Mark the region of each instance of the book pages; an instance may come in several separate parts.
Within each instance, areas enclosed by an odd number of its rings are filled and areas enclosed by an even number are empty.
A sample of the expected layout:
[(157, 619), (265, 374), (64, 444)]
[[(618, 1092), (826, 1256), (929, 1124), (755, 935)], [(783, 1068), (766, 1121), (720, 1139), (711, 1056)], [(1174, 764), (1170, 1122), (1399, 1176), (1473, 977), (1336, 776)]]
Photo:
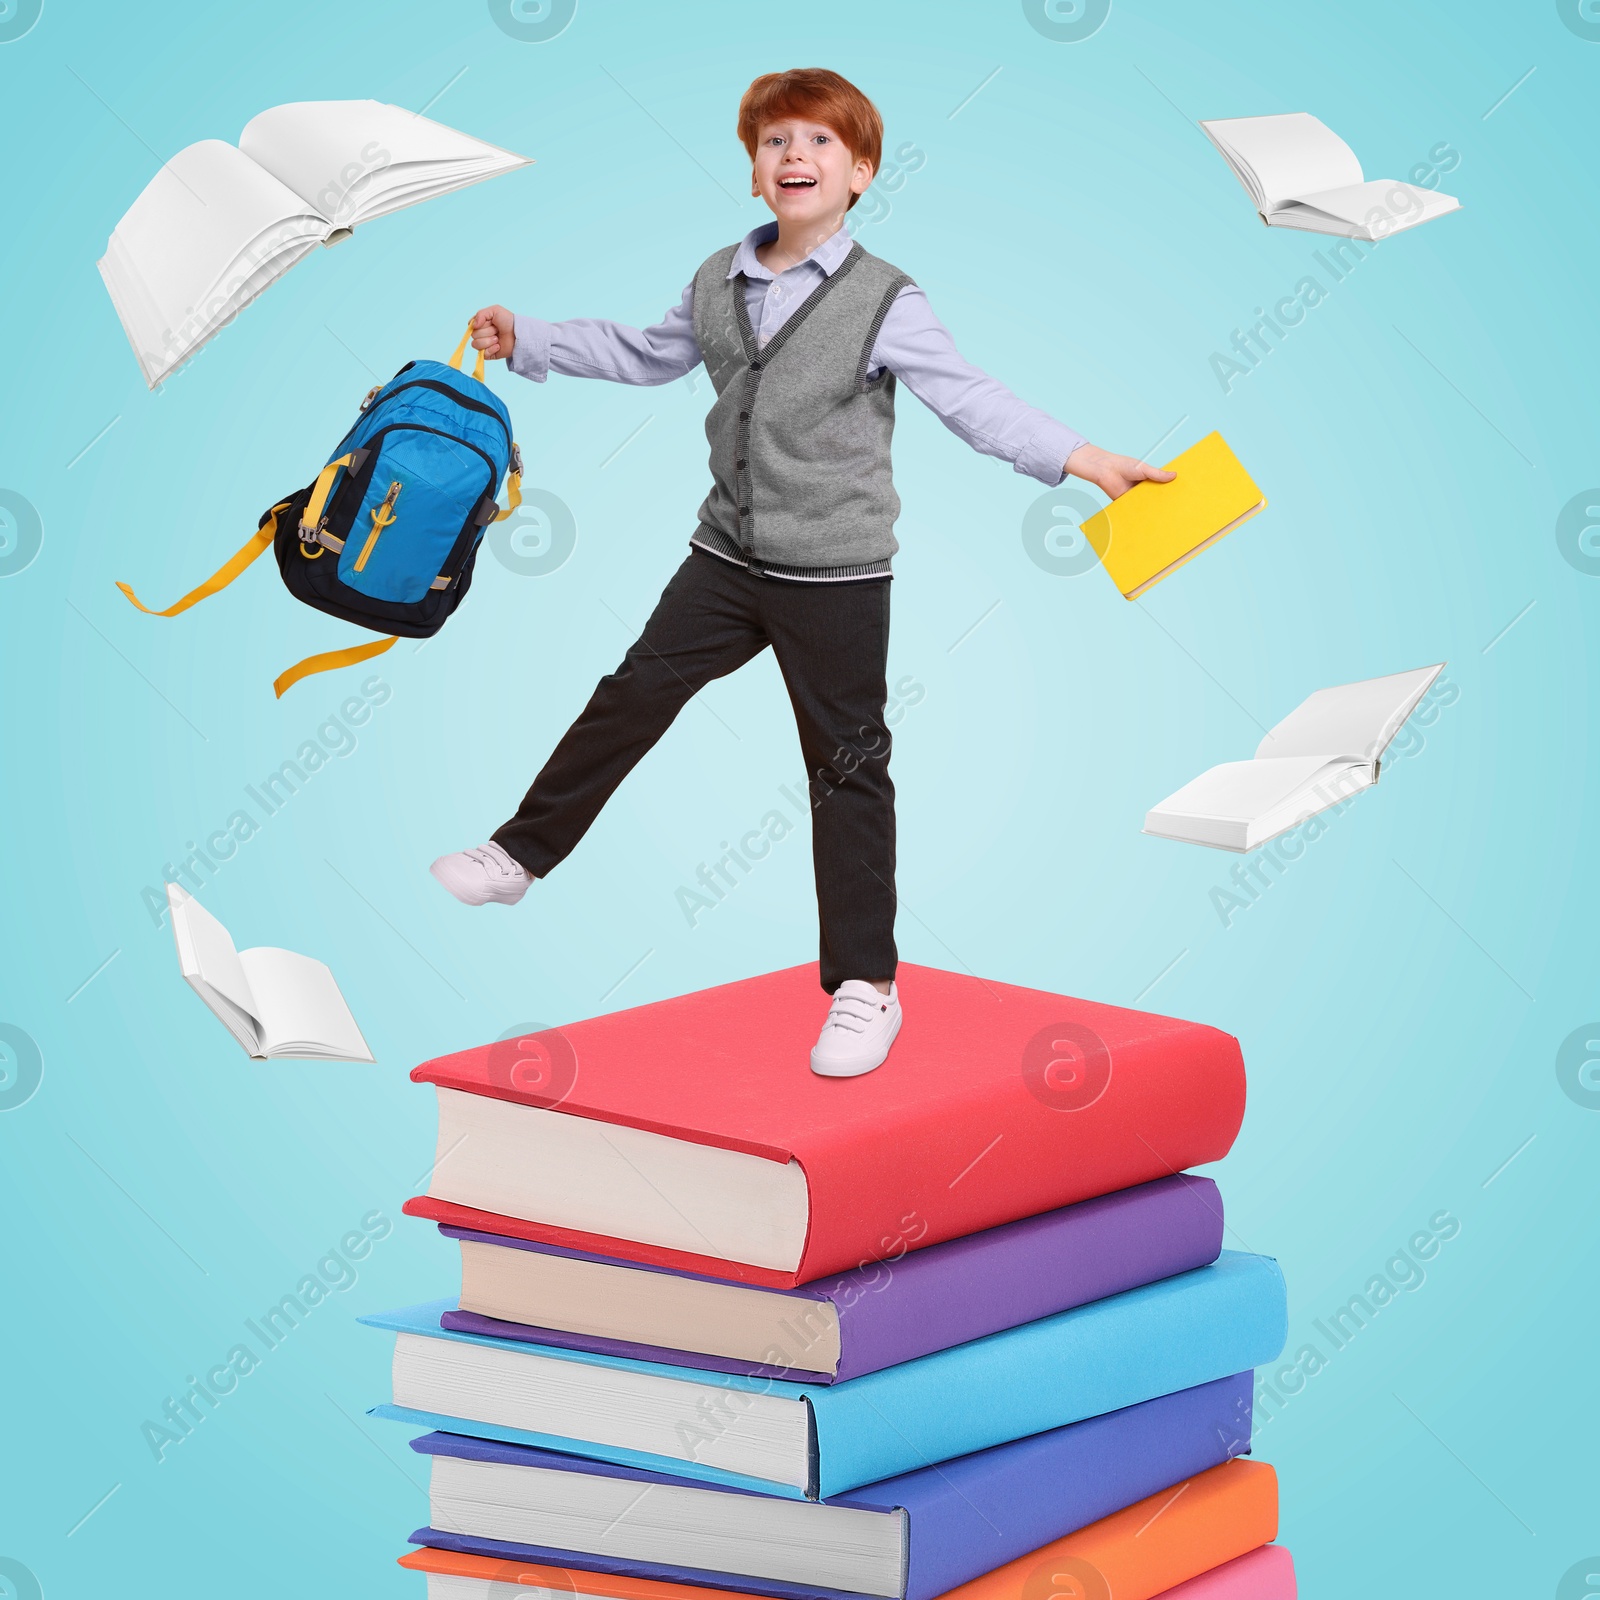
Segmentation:
[(1244, 166), (1255, 177), (1257, 205), (1265, 211), (1308, 194), (1361, 184), (1364, 180), (1360, 164), (1350, 147), (1318, 119), (1305, 112), (1279, 115), (1215, 120), (1200, 124), (1214, 142), (1232, 152), (1235, 164)]
[(320, 961), (284, 949), (261, 947), (245, 951), (240, 959), (258, 1000), (263, 1051), (266, 1055), (364, 1061), (374, 1059), (328, 967)]
[(240, 137), (240, 150), (338, 226), (348, 227), (530, 163), (527, 159), (400, 107), (373, 100), (295, 102), (268, 109), (249, 121)]
[(1348, 757), (1375, 762), (1442, 670), (1443, 664), (1317, 691), (1267, 733), (1256, 750), (1257, 759), (1272, 757)]

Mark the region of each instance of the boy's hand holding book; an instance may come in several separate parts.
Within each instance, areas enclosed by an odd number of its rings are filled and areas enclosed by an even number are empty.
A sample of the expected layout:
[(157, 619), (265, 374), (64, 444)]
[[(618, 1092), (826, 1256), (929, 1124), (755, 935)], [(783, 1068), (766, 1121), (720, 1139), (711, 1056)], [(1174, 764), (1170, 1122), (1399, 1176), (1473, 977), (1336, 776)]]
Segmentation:
[(1113, 501), (1141, 481), (1164, 483), (1174, 480), (1175, 473), (1170, 470), (1153, 467), (1133, 457), (1113, 454), (1087, 443), (1073, 451), (1064, 466), (1064, 474), (1079, 477), (1094, 484)]

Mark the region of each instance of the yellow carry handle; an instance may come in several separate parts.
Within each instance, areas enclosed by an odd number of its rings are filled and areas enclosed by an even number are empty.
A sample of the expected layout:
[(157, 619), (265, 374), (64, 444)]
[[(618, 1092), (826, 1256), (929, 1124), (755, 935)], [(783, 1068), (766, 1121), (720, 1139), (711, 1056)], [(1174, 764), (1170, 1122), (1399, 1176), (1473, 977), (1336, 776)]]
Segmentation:
[[(505, 520), (517, 510), (521, 503), (522, 460), (518, 446), (513, 442), (510, 468), (507, 479), (508, 503), (506, 508), (498, 511), (494, 521)], [(465, 353), (472, 334), (473, 324), (469, 321), (466, 331), (447, 365), (456, 370), (462, 370)], [(477, 350), (473, 377), (478, 381), (483, 381), (485, 376), (485, 359), (482, 350)]]
[(263, 524), (244, 546), (207, 580), (166, 609), (157, 611), (143, 604), (128, 584), (118, 581), (115, 585), (135, 607), (146, 614), (169, 618), (181, 613), (229, 585), (272, 544), (276, 536), (278, 516), (289, 505), (287, 501), (274, 506)]
[[(447, 364), (453, 369), (462, 370), (464, 356), (472, 334), (472, 324), (470, 320), (466, 331), (452, 356)], [(483, 381), (485, 376), (485, 358), (482, 350), (477, 350), (474, 370), (472, 376), (478, 381)]]

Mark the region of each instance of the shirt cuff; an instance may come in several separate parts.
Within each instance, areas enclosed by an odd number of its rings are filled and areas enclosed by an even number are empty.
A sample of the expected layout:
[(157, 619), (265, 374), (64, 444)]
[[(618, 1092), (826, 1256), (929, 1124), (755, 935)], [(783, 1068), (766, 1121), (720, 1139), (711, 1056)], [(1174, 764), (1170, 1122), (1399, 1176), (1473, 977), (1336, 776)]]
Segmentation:
[(514, 348), (508, 363), (509, 371), (536, 382), (545, 382), (549, 374), (552, 328), (550, 323), (532, 317), (514, 315)]
[[(1033, 477), (1050, 487), (1058, 486), (1065, 478), (1064, 466), (1072, 452), (1088, 441), (1073, 430), (1052, 419), (1047, 419), (1028, 441), (1015, 461), (1015, 471)], [(520, 324), (518, 338), (520, 347)]]

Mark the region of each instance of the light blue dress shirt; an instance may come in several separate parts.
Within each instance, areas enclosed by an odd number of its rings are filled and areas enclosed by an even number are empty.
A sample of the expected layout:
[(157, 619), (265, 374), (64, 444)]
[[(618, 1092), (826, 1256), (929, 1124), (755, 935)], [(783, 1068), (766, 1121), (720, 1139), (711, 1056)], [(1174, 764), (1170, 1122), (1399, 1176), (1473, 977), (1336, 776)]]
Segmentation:
[[(873, 348), (870, 371), (889, 370), (956, 435), (977, 451), (1011, 463), (1015, 470), (1052, 487), (1062, 482), (1066, 460), (1086, 439), (1021, 398), (963, 358), (919, 287), (906, 286), (891, 305)], [(552, 322), (518, 314), (510, 370), (540, 383), (550, 374), (603, 379), (633, 385), (663, 385), (687, 374), (703, 361), (693, 330), (693, 281), (677, 303), (656, 325), (642, 330), (606, 320), (580, 319)], [(854, 241), (843, 227), (802, 261), (775, 275), (758, 261), (755, 249), (777, 237), (775, 221), (750, 232), (739, 247), (727, 276), (746, 275), (746, 309), (759, 344), (764, 345), (814, 289), (841, 264)]]

